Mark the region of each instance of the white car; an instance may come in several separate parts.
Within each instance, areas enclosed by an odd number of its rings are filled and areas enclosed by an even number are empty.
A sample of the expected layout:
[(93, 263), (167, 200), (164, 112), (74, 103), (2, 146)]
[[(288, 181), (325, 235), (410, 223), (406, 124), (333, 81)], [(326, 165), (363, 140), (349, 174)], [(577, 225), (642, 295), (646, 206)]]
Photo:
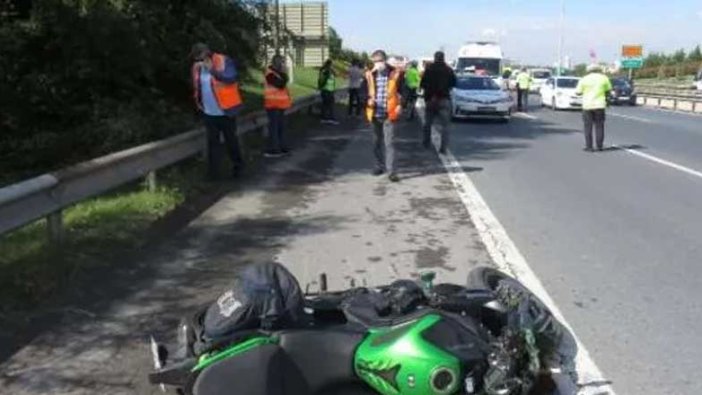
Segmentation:
[(505, 91), (489, 76), (478, 76), (471, 75), (458, 77), (456, 86), (451, 93), (451, 102), (452, 118), (489, 117), (497, 117), (509, 121), (513, 105), (513, 100), (509, 93)]
[(575, 94), (577, 85), (580, 79), (575, 77), (556, 77), (548, 79), (542, 87), (540, 92), (541, 96), (542, 105), (550, 107), (555, 110), (566, 109), (580, 109), (582, 106), (582, 97)]

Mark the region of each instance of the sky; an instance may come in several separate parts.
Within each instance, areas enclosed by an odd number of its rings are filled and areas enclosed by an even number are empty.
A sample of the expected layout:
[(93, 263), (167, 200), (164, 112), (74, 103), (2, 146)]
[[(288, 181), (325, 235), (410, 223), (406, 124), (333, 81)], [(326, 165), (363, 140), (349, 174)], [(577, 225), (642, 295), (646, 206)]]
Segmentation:
[[(330, 23), (344, 40), (344, 46), (361, 51), (382, 48), (391, 53), (414, 57), (429, 56), (442, 46), (450, 59), (463, 42), (488, 39), (499, 40), (506, 57), (521, 62), (546, 65), (556, 62), (560, 28), (561, 0), (327, 0), (330, 8)], [(612, 61), (617, 58), (622, 44), (643, 44), (645, 53), (652, 51), (673, 51), (679, 48), (691, 49), (702, 42), (702, 0), (565, 0), (564, 55), (568, 55), (575, 63), (588, 62), (590, 49), (595, 51), (599, 61)]]

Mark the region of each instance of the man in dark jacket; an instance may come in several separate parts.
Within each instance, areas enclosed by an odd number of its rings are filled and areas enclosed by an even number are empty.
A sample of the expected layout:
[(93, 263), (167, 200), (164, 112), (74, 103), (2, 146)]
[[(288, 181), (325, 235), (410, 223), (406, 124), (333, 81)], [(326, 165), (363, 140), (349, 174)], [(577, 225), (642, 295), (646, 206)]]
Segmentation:
[(421, 81), (421, 87), (424, 91), (425, 109), (425, 118), (423, 142), (425, 148), (431, 148), (431, 132), (434, 121), (438, 121), (439, 132), (441, 137), (440, 153), (445, 154), (448, 147), (449, 138), (448, 131), (448, 127), (450, 120), (451, 111), (450, 106), (450, 95), (451, 91), (456, 85), (456, 77), (453, 71), (445, 62), (445, 56), (443, 52), (439, 51), (434, 54), (434, 62), (427, 68)]
[(336, 75), (333, 69), (333, 64), (331, 58), (324, 63), (324, 64), (320, 70), (318, 80), (318, 88), (321, 92), (322, 104), (322, 112), (321, 119), (323, 123), (338, 124), (338, 123), (335, 119), (334, 112), (335, 100), (334, 93), (336, 89)]

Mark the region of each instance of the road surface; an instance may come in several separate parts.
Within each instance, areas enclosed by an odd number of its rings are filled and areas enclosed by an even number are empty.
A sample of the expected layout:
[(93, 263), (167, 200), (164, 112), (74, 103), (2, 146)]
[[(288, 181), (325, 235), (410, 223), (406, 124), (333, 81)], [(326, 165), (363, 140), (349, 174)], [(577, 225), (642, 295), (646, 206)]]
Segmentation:
[(126, 297), (106, 303), (102, 310), (69, 315), (51, 331), (40, 336), (0, 366), (0, 393), (17, 394), (140, 394), (157, 393), (145, 381), (150, 362), (145, 343), (150, 333), (168, 340), (179, 316), (213, 297), (227, 284), (227, 276), (239, 264), (268, 260), (284, 262), (304, 284), (314, 288), (320, 271), (328, 273), (332, 289), (360, 283), (377, 284), (430, 269), (439, 271), (440, 280), (462, 282), (472, 266), (493, 264), (494, 258), (484, 242), (484, 235), (466, 208), (465, 191), (457, 182), (457, 173), (472, 183), (600, 368), (619, 394), (695, 394), (702, 390), (697, 367), (702, 353), (696, 334), (702, 332), (702, 298), (700, 258), (702, 227), (702, 118), (639, 108), (616, 107), (609, 112), (606, 141), (619, 147), (595, 154), (581, 152), (580, 113), (535, 109), (527, 115), (518, 115), (508, 124), (480, 121), (453, 123), (451, 151), (460, 168), (447, 175), (445, 159), (421, 148), (417, 124), (403, 124), (397, 140), (402, 181), (396, 184), (372, 176), (371, 133), (362, 122), (347, 120), (342, 126), (315, 127), (290, 159), (276, 160), (242, 183), (233, 186), (210, 209), (142, 260), (126, 286)]
[(592, 154), (582, 151), (581, 113), (535, 109), (526, 117), (518, 116), (508, 125), (484, 122), (454, 124), (453, 153), (462, 163), (484, 169), (471, 174), (473, 182), (589, 351), (594, 360), (620, 394), (692, 394), (702, 392), (699, 370), (702, 351), (698, 334), (702, 332), (702, 266), (702, 128), (702, 117), (635, 107), (613, 107), (608, 112), (606, 146), (614, 144), (632, 150), (614, 149)]

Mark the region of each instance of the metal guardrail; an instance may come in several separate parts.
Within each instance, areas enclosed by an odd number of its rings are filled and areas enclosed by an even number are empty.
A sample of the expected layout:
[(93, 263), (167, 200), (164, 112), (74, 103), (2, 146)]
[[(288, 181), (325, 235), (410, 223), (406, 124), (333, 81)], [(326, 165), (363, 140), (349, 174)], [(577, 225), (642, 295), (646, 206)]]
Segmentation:
[(702, 92), (681, 90), (658, 89), (642, 88), (638, 90), (637, 104), (649, 106), (676, 111), (681, 111), (693, 113), (702, 113)]
[[(145, 144), (84, 162), (5, 187), (0, 189), (0, 235), (42, 218), (46, 216), (50, 239), (60, 241), (63, 235), (62, 218), (62, 209), (86, 199), (97, 196), (124, 184), (146, 177), (150, 186), (155, 186), (155, 171), (195, 155), (205, 150), (205, 131), (201, 128), (165, 139)], [(264, 110), (241, 117), (237, 134), (242, 135), (259, 129), (267, 125), (267, 118)], [(286, 114), (291, 114), (312, 106), (320, 102), (319, 95), (314, 94), (297, 99)], [(346, 89), (341, 89), (336, 94), (340, 97), (345, 95)]]

